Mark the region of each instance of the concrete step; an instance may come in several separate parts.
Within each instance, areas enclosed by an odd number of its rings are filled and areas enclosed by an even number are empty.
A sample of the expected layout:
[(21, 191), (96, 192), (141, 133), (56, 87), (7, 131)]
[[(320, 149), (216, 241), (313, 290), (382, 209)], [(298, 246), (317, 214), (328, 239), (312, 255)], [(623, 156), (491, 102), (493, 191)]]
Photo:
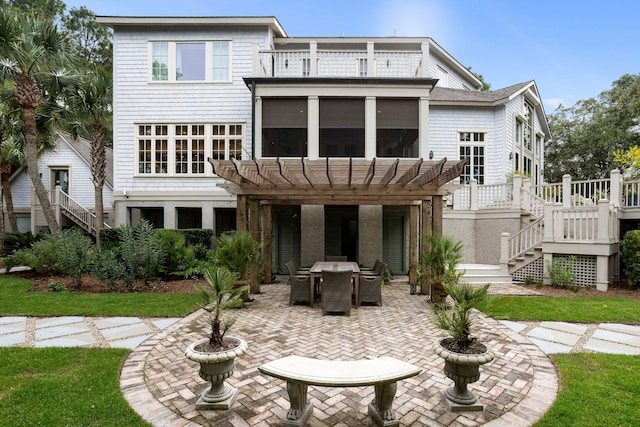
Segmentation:
[(506, 272), (498, 265), (474, 264), (462, 264), (458, 266), (458, 270), (466, 270), (463, 279), (466, 282), (474, 284), (497, 283), (512, 283), (513, 281), (511, 275)]

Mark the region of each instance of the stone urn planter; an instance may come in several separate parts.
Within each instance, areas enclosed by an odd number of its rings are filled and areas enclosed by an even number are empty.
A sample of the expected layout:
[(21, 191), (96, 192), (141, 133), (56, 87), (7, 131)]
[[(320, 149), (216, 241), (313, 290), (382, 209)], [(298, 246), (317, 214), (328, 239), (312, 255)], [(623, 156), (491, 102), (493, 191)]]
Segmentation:
[(484, 409), (483, 405), (479, 403), (477, 397), (467, 387), (468, 384), (478, 381), (480, 377), (480, 372), (479, 367), (493, 360), (494, 356), (492, 351), (482, 344), (486, 351), (478, 354), (469, 354), (459, 353), (449, 350), (442, 345), (448, 339), (444, 339), (433, 344), (434, 352), (445, 360), (444, 372), (446, 376), (454, 382), (454, 386), (441, 391), (451, 411), (480, 411)]
[(206, 410), (229, 409), (235, 400), (238, 393), (237, 389), (225, 383), (225, 380), (233, 374), (235, 366), (235, 358), (244, 354), (247, 349), (247, 343), (243, 340), (239, 338), (227, 337), (224, 342), (236, 342), (237, 346), (226, 351), (210, 352), (199, 351), (197, 347), (204, 345), (208, 342), (207, 338), (192, 343), (187, 349), (185, 354), (188, 359), (200, 363), (200, 368), (199, 375), (203, 380), (211, 382), (211, 387), (202, 393), (196, 405), (196, 409), (201, 410)]

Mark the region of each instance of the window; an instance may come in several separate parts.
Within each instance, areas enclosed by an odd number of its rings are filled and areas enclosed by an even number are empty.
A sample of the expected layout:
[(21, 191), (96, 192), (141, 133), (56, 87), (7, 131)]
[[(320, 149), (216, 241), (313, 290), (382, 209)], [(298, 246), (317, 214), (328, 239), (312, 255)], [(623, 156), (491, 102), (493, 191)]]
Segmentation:
[(367, 59), (365, 58), (358, 58), (357, 61), (357, 68), (358, 76), (361, 77), (367, 77)]
[(468, 162), (460, 176), (460, 182), (463, 184), (469, 184), (471, 179), (477, 180), (478, 184), (484, 184), (485, 174), (485, 149), (484, 144), (485, 138), (485, 134), (480, 132), (459, 132), (459, 148), (460, 160), (468, 159)]
[(233, 157), (238, 160), (242, 160), (242, 145), (243, 137), (242, 133), (243, 125), (213, 125), (213, 137), (212, 158), (219, 160), (229, 159)]
[(525, 119), (523, 137), (524, 148), (530, 151), (532, 150), (533, 127), (533, 123), (534, 111), (532, 105), (525, 101)]
[(365, 102), (363, 98), (320, 98), (319, 103), (320, 108), (319, 139), (319, 154), (323, 157), (364, 157), (365, 145)]
[(302, 73), (304, 77), (306, 77), (310, 76), (310, 58), (303, 58), (302, 61)]
[(138, 172), (141, 174), (164, 174), (168, 173), (168, 125), (142, 125), (138, 127)]
[(417, 99), (404, 99), (378, 98), (376, 102), (376, 155), (379, 157), (406, 157), (417, 158), (419, 150), (418, 138), (419, 118), (419, 107)]
[(262, 103), (262, 157), (305, 157), (307, 153), (307, 98), (263, 98)]
[(152, 48), (152, 80), (157, 81), (164, 81), (168, 80), (169, 59), (168, 48), (168, 43), (153, 43)]
[(166, 81), (175, 82), (179, 81), (190, 82), (227, 82), (231, 80), (231, 41), (206, 41), (201, 42), (151, 42), (151, 81)]
[(175, 159), (175, 170), (176, 174), (186, 174), (190, 173), (197, 174), (204, 174), (205, 156), (205, 138), (204, 140), (205, 129), (205, 125), (175, 125), (176, 142)]
[(176, 81), (201, 81), (205, 80), (205, 43), (176, 43)]
[(143, 124), (137, 126), (137, 174), (144, 175), (174, 175), (179, 176), (211, 174), (211, 169), (206, 167), (209, 152), (214, 159), (228, 159), (232, 156), (238, 159), (242, 158), (244, 139), (244, 124)]

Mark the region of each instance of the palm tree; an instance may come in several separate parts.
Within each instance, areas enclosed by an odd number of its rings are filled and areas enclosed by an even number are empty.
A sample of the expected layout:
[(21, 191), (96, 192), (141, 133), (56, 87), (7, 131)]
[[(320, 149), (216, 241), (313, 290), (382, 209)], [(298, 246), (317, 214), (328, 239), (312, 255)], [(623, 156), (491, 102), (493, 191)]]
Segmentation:
[(103, 191), (106, 175), (106, 155), (105, 142), (107, 138), (107, 127), (111, 119), (112, 83), (111, 75), (103, 68), (96, 65), (89, 70), (77, 84), (70, 86), (67, 92), (66, 101), (69, 117), (69, 127), (73, 136), (88, 136), (91, 142), (91, 168), (95, 194), (96, 236), (96, 246), (100, 248), (99, 228), (102, 226), (104, 213), (103, 206)]
[(36, 110), (45, 98), (54, 99), (69, 78), (65, 72), (55, 71), (67, 61), (67, 40), (58, 30), (52, 20), (25, 13), (21, 13), (10, 7), (3, 7), (0, 11), (0, 78), (3, 83), (8, 81), (12, 82), (14, 96), (22, 111), (22, 116), (28, 172), (41, 206), (51, 234), (60, 234), (60, 228), (38, 170), (38, 134), (36, 120)]

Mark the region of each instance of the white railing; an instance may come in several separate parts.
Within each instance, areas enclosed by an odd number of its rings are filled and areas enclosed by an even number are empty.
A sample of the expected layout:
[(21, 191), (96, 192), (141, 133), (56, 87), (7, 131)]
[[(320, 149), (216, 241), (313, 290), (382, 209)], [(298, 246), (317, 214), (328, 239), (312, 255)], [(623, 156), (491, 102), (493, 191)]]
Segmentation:
[(511, 207), (513, 198), (512, 191), (512, 184), (508, 183), (503, 184), (485, 185), (478, 186), (478, 209), (503, 208)]
[(572, 204), (575, 206), (588, 206), (595, 205), (600, 199), (610, 199), (610, 188), (611, 184), (610, 179), (600, 179), (577, 181), (571, 181), (571, 186)]
[(640, 181), (636, 180), (626, 181), (623, 184), (622, 194), (622, 198), (621, 202), (623, 206), (630, 207), (640, 207)]
[[(86, 230), (95, 235), (97, 231), (97, 226), (98, 222), (94, 213), (93, 213), (72, 198), (66, 193), (61, 190), (60, 189), (58, 202), (63, 209), (77, 220), (78, 223), (82, 225)], [(103, 223), (102, 228), (110, 228), (109, 224)]]
[[(256, 70), (258, 77), (415, 77), (418, 73), (422, 58), (422, 51), (376, 51), (372, 54), (366, 50), (260, 50), (257, 57), (258, 66)], [(366, 60), (360, 64), (360, 60)], [(372, 64), (368, 64), (370, 60)]]
[(545, 184), (537, 185), (533, 187), (533, 193), (539, 198), (545, 202), (556, 203), (562, 203), (563, 197), (563, 192), (562, 183), (555, 183), (551, 184)]
[(553, 220), (552, 224), (554, 225), (553, 236), (555, 242), (566, 242), (570, 241), (595, 242), (597, 235), (598, 209), (594, 206), (579, 206), (567, 208), (556, 208), (553, 212)]
[(543, 218), (539, 218), (512, 236), (509, 237), (508, 243), (509, 247), (508, 251), (508, 259), (512, 260), (530, 251), (534, 248), (542, 244), (544, 233), (544, 227)]

